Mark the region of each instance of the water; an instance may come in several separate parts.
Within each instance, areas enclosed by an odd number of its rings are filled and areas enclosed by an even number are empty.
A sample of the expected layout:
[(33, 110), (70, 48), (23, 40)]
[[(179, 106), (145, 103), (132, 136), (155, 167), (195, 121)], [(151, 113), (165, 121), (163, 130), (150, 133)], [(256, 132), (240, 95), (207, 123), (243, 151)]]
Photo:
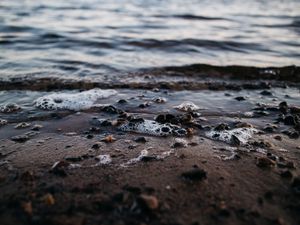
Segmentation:
[(168, 66), (172, 65), (179, 66), (196, 63), (204, 63), (214, 65), (272, 66), (299, 65), (300, 53), (300, 1), (296, 0), (255, 0), (251, 1), (235, 0), (187, 0), (183, 1), (177, 0), (113, 0), (109, 1), (99, 0), (38, 1), (34, 0), (0, 0), (0, 65), (1, 79), (27, 76), (84, 78), (103, 77), (108, 77), (113, 74), (133, 71), (142, 68)]

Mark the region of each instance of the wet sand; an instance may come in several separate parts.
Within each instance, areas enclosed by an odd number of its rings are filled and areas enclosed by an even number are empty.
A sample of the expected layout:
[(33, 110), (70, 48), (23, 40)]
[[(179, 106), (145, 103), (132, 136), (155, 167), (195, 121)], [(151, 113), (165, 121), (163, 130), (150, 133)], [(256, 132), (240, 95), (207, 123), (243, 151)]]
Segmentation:
[[(28, 104), (20, 110), (10, 113), (2, 112), (0, 118), (8, 122), (0, 127), (0, 175), (0, 216), (1, 224), (97, 224), (194, 224), (299, 224), (300, 197), (299, 156), (300, 152), (299, 129), (299, 90), (295, 82), (293, 87), (268, 87), (251, 90), (246, 89), (217, 91), (207, 90), (182, 91), (178, 90), (155, 89), (146, 91), (142, 89), (117, 89), (118, 94), (107, 99), (99, 100), (101, 104), (78, 112), (66, 110), (47, 111), (34, 108)], [(169, 126), (172, 132), (162, 136), (155, 132), (150, 135), (149, 131), (142, 130), (143, 126), (148, 120), (155, 124), (162, 124), (161, 131)], [(173, 107), (191, 99), (198, 108), (184, 112)], [(40, 97), (39, 94), (27, 92), (28, 96)], [(175, 133), (182, 128), (185, 133)], [(12, 96), (14, 92), (6, 92)]]

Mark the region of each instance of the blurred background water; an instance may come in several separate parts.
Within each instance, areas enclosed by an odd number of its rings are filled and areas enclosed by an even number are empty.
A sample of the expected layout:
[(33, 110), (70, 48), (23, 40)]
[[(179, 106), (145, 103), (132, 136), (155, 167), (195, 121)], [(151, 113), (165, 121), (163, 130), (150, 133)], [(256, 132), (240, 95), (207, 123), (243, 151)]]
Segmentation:
[(155, 67), (174, 65), (178, 66), (196, 63), (203, 63), (217, 65), (272, 66), (299, 65), (300, 53), (300, 0), (253, 0), (249, 1), (239, 0), (108, 0), (53, 0), (49, 1), (29, 0), (0, 0), (0, 78), (36, 75), (40, 76), (87, 77), (101, 76), (122, 71), (132, 71), (140, 68)]

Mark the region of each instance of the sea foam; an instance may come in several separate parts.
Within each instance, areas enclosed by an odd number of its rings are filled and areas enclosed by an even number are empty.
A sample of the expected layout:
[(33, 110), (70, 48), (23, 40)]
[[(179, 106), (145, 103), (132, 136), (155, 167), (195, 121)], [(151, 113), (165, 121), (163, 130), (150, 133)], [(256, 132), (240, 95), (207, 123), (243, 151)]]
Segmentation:
[(35, 102), (35, 106), (42, 109), (47, 110), (52, 110), (65, 109), (77, 111), (80, 110), (87, 109), (93, 106), (96, 101), (96, 100), (100, 99), (107, 98), (118, 93), (114, 90), (109, 90), (111, 89), (106, 90), (98, 89), (93, 89), (91, 90), (85, 91), (78, 93), (55, 93), (38, 98)]

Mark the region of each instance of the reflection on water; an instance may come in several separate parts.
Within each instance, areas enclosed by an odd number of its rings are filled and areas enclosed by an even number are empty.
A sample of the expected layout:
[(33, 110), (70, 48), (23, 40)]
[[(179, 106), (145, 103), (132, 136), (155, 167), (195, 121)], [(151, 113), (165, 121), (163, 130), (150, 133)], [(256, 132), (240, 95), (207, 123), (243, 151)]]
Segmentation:
[(234, 0), (217, 0), (213, 1), (197, 0), (188, 0), (184, 1), (174, 0), (114, 0), (110, 1), (98, 0), (39, 1), (35, 0), (0, 0), (0, 68), (2, 77), (30, 74), (39, 74), (45, 76), (59, 75), (80, 77), (100, 75), (125, 70), (129, 71), (137, 68), (170, 65), (180, 65), (196, 63), (204, 63), (218, 65), (229, 65), (280, 66), (294, 64), (299, 64), (300, 53), (300, 1), (296, 0), (280, 1), (256, 0), (252, 1)]

